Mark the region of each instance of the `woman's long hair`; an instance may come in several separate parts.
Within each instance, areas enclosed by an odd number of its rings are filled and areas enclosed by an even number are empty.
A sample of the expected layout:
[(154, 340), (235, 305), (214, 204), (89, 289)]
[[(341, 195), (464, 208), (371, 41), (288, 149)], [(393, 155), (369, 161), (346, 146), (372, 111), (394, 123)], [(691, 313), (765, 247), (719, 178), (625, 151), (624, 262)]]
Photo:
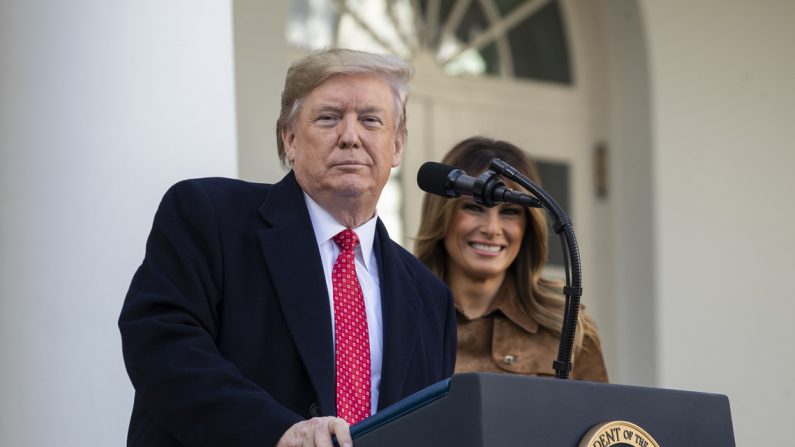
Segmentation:
[[(564, 314), (563, 282), (546, 279), (540, 275), (547, 258), (547, 223), (544, 211), (536, 208), (526, 209), (527, 223), (519, 252), (506, 274), (506, 280), (510, 281), (528, 315), (541, 326), (560, 333)], [(420, 225), (414, 248), (415, 255), (442, 280), (449, 283), (447, 265), (449, 257), (444, 245), (444, 240), (450, 226), (456, 199), (451, 200), (426, 193), (423, 199)], [(461, 142), (451, 149), (441, 162), (462, 169), (469, 175), (476, 176), (487, 170), (491, 159), (496, 157), (505, 161), (536, 183), (541, 184), (537, 169), (527, 154), (511, 143), (480, 137), (472, 137)], [(598, 346), (599, 339), (594, 322), (580, 311), (575, 342), (575, 351), (582, 346), (584, 337), (592, 338)]]

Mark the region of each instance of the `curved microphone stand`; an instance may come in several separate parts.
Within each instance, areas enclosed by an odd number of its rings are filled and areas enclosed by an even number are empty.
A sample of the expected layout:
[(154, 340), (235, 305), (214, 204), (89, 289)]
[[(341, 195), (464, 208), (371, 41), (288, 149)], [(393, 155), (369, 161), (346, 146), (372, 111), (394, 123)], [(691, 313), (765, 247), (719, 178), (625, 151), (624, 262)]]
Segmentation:
[(582, 292), (582, 281), (581, 260), (578, 246), (571, 222), (568, 216), (550, 195), (520, 172), (499, 158), (493, 158), (490, 164), (490, 168), (524, 187), (539, 199), (543, 207), (554, 219), (553, 229), (559, 236), (563, 250), (564, 266), (566, 277), (566, 285), (563, 290), (566, 297), (565, 303), (563, 323), (557, 360), (552, 363), (556, 373), (556, 378), (563, 379), (568, 379), (572, 366), (571, 360)]

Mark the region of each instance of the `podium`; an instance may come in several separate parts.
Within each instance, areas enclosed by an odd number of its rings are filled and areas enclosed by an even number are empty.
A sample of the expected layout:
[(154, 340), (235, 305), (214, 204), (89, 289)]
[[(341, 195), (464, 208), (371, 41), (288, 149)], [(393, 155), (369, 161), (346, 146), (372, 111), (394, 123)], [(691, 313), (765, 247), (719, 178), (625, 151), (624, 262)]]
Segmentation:
[[(426, 446), (487, 447), (521, 446), (526, 447), (565, 447), (654, 446), (654, 441), (661, 447), (735, 447), (728, 397), (723, 395), (663, 389), (500, 374), (465, 373), (431, 386), (379, 412), (350, 428), (356, 447)], [(596, 435), (587, 445), (585, 440), (594, 426), (611, 421), (627, 421), (654, 439), (651, 443), (625, 427), (609, 430), (600, 438)]]

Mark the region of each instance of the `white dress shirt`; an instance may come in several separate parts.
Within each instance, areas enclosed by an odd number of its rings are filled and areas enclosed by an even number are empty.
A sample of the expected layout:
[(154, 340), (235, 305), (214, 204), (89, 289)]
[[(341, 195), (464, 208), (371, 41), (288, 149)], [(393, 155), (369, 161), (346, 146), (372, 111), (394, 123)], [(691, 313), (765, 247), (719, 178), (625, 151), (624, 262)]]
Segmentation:
[[(376, 414), (381, 376), (383, 344), (380, 281), (374, 246), (377, 215), (374, 215), (371, 219), (353, 230), (359, 239), (359, 244), (355, 250), (355, 267), (364, 298), (369, 336), (371, 368), (371, 415)], [(304, 192), (304, 197), (317, 241), (325, 276), (331, 313), (332, 339), (334, 341), (334, 304), (332, 278), (332, 269), (340, 250), (332, 238), (346, 228)]]

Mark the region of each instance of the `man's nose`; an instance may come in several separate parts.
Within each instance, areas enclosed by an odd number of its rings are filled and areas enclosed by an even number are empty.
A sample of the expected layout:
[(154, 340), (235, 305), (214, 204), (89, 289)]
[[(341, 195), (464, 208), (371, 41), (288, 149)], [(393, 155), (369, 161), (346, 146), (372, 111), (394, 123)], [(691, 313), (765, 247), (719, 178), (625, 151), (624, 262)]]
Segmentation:
[(338, 144), (340, 148), (357, 148), (361, 146), (358, 124), (358, 117), (353, 114), (346, 114), (341, 121), (339, 131), (339, 139)]

